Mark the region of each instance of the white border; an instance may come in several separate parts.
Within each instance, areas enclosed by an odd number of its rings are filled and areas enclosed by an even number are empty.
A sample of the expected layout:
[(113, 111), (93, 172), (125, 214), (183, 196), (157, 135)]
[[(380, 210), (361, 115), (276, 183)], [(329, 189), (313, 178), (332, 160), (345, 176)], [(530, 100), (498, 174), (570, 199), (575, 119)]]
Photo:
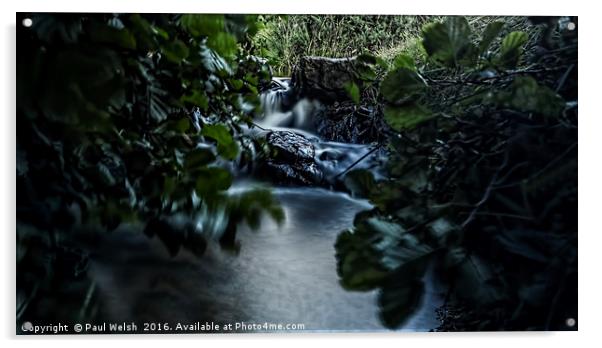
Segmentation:
[[(595, 10), (594, 2), (560, 1), (553, 0), (534, 2), (521, 0), (485, 1), (453, 0), (442, 1), (344, 0), (305, 0), (301, 1), (283, 0), (167, 0), (159, 1), (107, 0), (88, 2), (84, 0), (21, 0), (17, 1), (3, 0), (0, 15), (2, 22), (1, 75), (3, 80), (0, 84), (2, 90), (0, 104), (4, 111), (1, 118), (0, 158), (3, 189), (0, 210), (4, 224), (2, 245), (3, 277), (0, 281), (1, 302), (0, 327), (4, 341), (10, 345), (22, 345), (60, 347), (104, 347), (108, 344), (127, 344), (133, 340), (142, 339), (145, 345), (162, 348), (170, 340), (177, 340), (178, 345), (194, 346), (227, 344), (261, 346), (302, 346), (320, 344), (362, 347), (377, 345), (389, 345), (415, 347), (433, 346), (438, 347), (520, 347), (539, 343), (549, 347), (589, 346), (602, 341), (596, 333), (602, 330), (600, 316), (602, 315), (600, 277), (602, 232), (599, 208), (602, 195), (599, 182), (602, 178), (599, 168), (602, 132), (600, 109), (601, 72), (600, 31), (602, 13)], [(15, 189), (15, 15), (16, 11), (55, 12), (175, 12), (242, 13), (337, 13), (382, 14), (543, 15), (579, 15), (579, 91), (580, 107), (579, 160), (579, 269), (579, 332), (557, 333), (458, 333), (436, 334), (304, 334), (242, 335), (122, 336), (101, 336), (37, 337), (31, 338), (15, 337), (14, 303)]]

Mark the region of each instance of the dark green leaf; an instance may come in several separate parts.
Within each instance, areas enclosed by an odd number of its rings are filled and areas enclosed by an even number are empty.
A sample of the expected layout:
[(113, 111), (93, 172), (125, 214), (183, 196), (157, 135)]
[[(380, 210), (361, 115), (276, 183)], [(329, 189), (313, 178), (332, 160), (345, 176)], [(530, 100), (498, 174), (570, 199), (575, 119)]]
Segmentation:
[(508, 34), (502, 41), (500, 51), (497, 59), (497, 63), (501, 66), (507, 68), (515, 68), (518, 64), (523, 53), (524, 47), (528, 40), (528, 35), (524, 32), (519, 31), (515, 31)]
[(357, 229), (354, 231), (347, 231), (339, 234), (335, 245), (337, 262), (337, 269), (340, 279), (341, 285), (347, 289), (354, 290), (370, 290), (376, 288), (387, 275), (387, 271), (384, 267), (380, 265), (378, 253), (370, 247), (369, 235), (367, 236), (367, 231), (363, 229)]
[(189, 54), (188, 47), (182, 41), (178, 40), (173, 40), (175, 41), (170, 41), (162, 46), (162, 51), (166, 58), (172, 62), (178, 64), (183, 60), (187, 58)]
[(208, 111), (207, 110), (209, 106), (209, 100), (205, 93), (198, 90), (194, 90), (191, 94), (185, 95), (180, 98), (180, 101), (184, 103), (188, 103), (198, 107), (204, 111)]
[(354, 170), (349, 172), (345, 175), (344, 182), (345, 186), (349, 189), (354, 196), (363, 197), (368, 197), (369, 193), (374, 189), (375, 183), (374, 175), (370, 171), (362, 169)]
[(181, 17), (180, 22), (181, 27), (194, 36), (212, 36), (222, 32), (224, 29), (225, 20), (223, 15), (219, 14), (186, 14)]
[(564, 107), (564, 100), (555, 92), (547, 86), (539, 85), (536, 80), (531, 77), (517, 77), (513, 82), (509, 90), (493, 96), (494, 101), (504, 107), (512, 108), (521, 111), (538, 113), (548, 117), (554, 117), (560, 115)]
[(360, 103), (360, 92), (358, 86), (354, 83), (352, 82), (345, 85), (345, 89), (351, 100), (358, 104)]
[(284, 211), (278, 202), (268, 189), (254, 189), (229, 198), (229, 208), (233, 215), (244, 217), (243, 218), (252, 229), (259, 227), (261, 214), (265, 212), (279, 224), (283, 222), (285, 218), (285, 214)]
[(397, 328), (407, 321), (410, 317), (419, 307), (424, 291), (424, 282), (419, 279), (412, 279), (414, 280), (401, 286), (392, 286), (383, 288), (380, 293), (378, 299), (380, 311), (380, 316), (384, 324), (389, 328)]
[(479, 49), (479, 54), (482, 54), (488, 50), (492, 42), (497, 38), (501, 31), (505, 23), (499, 21), (495, 21), (489, 23), (483, 32), (481, 40), (478, 47)]
[(394, 129), (398, 131), (414, 128), (421, 123), (431, 119), (436, 116), (432, 112), (425, 107), (415, 104), (409, 104), (411, 105), (399, 106), (389, 106), (385, 107), (384, 114), (385, 121)]
[(204, 166), (214, 161), (216, 158), (211, 149), (207, 148), (197, 148), (192, 150), (186, 155), (184, 165), (187, 170), (192, 170), (197, 168), (200, 166)]
[(413, 257), (409, 259), (388, 276), (382, 287), (378, 300), (380, 311), (380, 315), (385, 325), (390, 328), (398, 328), (408, 320), (418, 309), (425, 291), (423, 279), (428, 266), (435, 254), (429, 251), (422, 253), (416, 253)]
[(244, 85), (244, 83), (242, 80), (236, 79), (231, 79), (233, 80), (229, 80), (230, 84), (233, 88), (235, 91), (239, 91)]
[(164, 197), (168, 197), (175, 191), (176, 187), (176, 183), (174, 178), (167, 175), (164, 179), (163, 189), (163, 193), (162, 193)]
[(206, 125), (202, 130), (201, 134), (214, 140), (217, 142), (218, 153), (225, 158), (230, 160), (235, 159), (238, 154), (239, 148), (237, 143), (232, 137), (228, 128), (221, 124), (217, 124), (213, 125)]
[(119, 29), (111, 26), (98, 24), (99, 25), (92, 25), (92, 28), (90, 28), (90, 36), (93, 41), (100, 43), (104, 43), (113, 44), (122, 48), (129, 49), (136, 49), (136, 41), (135, 36), (131, 34), (129, 30), (124, 28), (123, 29)]
[(411, 70), (416, 70), (414, 59), (410, 56), (403, 53), (398, 55), (394, 58), (393, 65), (394, 70), (395, 69), (400, 68), (405, 68)]
[(207, 168), (203, 168), (195, 173), (197, 178), (195, 188), (197, 194), (202, 197), (213, 194), (228, 189), (232, 182), (232, 177), (229, 171), (222, 168), (214, 167), (209, 167)]
[(470, 40), (471, 31), (468, 23), (465, 17), (459, 16), (449, 16), (445, 23), (436, 22), (427, 25), (423, 30), (423, 45), (430, 58), (448, 67), (454, 67), (459, 65), (464, 62), (467, 62), (468, 54), (474, 54), (473, 46)]
[(207, 41), (207, 46), (212, 49), (221, 56), (225, 58), (231, 58), (237, 53), (238, 49), (238, 44), (236, 38), (232, 35), (226, 32), (220, 32), (209, 37)]
[(402, 103), (411, 99), (416, 93), (420, 92), (426, 88), (426, 84), (424, 80), (417, 72), (404, 67), (401, 67), (387, 74), (380, 87), (380, 92), (387, 101), (391, 103)]

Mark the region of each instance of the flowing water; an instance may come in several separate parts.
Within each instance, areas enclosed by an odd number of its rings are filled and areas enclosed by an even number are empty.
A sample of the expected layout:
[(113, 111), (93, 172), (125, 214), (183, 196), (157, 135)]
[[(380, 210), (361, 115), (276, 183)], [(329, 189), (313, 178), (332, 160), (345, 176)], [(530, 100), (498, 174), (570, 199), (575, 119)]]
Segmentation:
[[(369, 331), (384, 330), (378, 316), (377, 292), (350, 292), (343, 289), (338, 282), (334, 245), (337, 235), (351, 226), (356, 212), (372, 208), (368, 201), (352, 198), (347, 194), (319, 188), (306, 187), (302, 188), (274, 188), (273, 193), (285, 209), (286, 219), (281, 226), (266, 218), (257, 232), (241, 226), (236, 235), (242, 247), (236, 256), (210, 244), (206, 254), (200, 259), (184, 252), (173, 258), (169, 257), (163, 245), (156, 239), (149, 239), (132, 227), (119, 229), (104, 241), (94, 259), (92, 272), (96, 280), (103, 305), (100, 312), (108, 320), (146, 320), (154, 322), (175, 322), (264, 323), (303, 324), (305, 330), (322, 331)], [(324, 142), (308, 131), (308, 127), (303, 131), (291, 128), (313, 138), (321, 166), (330, 174), (339, 172), (368, 151), (370, 146)], [(273, 98), (269, 107), (263, 106), (271, 112), (262, 122), (263, 127), (271, 128), (310, 125), (311, 112), (308, 108), (317, 106), (313, 102), (302, 101), (289, 111), (283, 113), (275, 104), (278, 99)], [(404, 325), (403, 330), (426, 331), (436, 327), (435, 308), (441, 304), (433, 283), (427, 279), (427, 291), (422, 308)], [(247, 181), (236, 184), (233, 190), (247, 189), (251, 184)], [(289, 118), (280, 125), (274, 114)], [(270, 98), (263, 96), (264, 102)]]
[(371, 144), (355, 144), (326, 141), (315, 134), (313, 115), (320, 109), (321, 105), (318, 101), (304, 98), (293, 102), (292, 92), (288, 80), (276, 78), (275, 82), (276, 88), (262, 94), (260, 99), (264, 112), (264, 116), (256, 121), (260, 127), (269, 131), (290, 131), (306, 136), (314, 146), (316, 154), (315, 159), (316, 163), (323, 173), (326, 179), (332, 183), (335, 177), (343, 171), (353, 165), (352, 169), (369, 169), (377, 179), (382, 177), (381, 166), (385, 159), (381, 153), (372, 151), (375, 145)]

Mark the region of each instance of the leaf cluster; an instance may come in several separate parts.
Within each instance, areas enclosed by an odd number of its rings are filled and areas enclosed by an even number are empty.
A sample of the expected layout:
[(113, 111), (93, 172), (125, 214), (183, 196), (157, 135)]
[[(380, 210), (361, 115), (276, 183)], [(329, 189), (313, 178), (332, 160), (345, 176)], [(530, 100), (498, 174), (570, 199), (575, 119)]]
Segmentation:
[[(463, 322), (445, 322), (441, 330), (523, 330), (566, 329), (565, 320), (576, 315), (577, 243), (577, 135), (576, 82), (576, 41), (559, 43), (558, 50), (539, 56), (527, 56), (527, 32), (512, 32), (500, 37), (504, 23), (490, 23), (480, 37), (474, 38), (465, 17), (449, 17), (446, 21), (427, 24), (423, 30), (423, 43), (430, 63), (420, 67), (407, 56), (401, 56), (380, 84), (380, 93), (385, 104), (384, 117), (390, 127), (388, 146), (390, 153), (388, 179), (377, 181), (367, 172), (351, 174), (346, 183), (370, 199), (376, 208), (357, 215), (353, 228), (340, 234), (336, 243), (339, 276), (344, 287), (361, 291), (379, 289), (379, 307), (383, 323), (392, 329), (401, 326), (420, 305), (425, 289), (424, 280), (429, 269), (444, 285), (446, 308), (464, 308)], [(489, 45), (499, 39), (500, 45), (492, 52)]]

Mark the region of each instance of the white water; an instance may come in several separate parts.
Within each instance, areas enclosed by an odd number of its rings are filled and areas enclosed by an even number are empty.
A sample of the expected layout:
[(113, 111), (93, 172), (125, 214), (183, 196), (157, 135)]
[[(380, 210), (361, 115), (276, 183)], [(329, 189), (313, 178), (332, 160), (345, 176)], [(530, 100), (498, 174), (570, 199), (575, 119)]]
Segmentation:
[[(322, 106), (318, 101), (302, 98), (291, 107), (287, 108), (283, 105), (288, 97), (287, 94), (291, 92), (288, 80), (278, 79), (276, 83), (280, 88), (263, 93), (260, 97), (263, 112), (263, 116), (255, 121), (262, 129), (278, 131), (291, 131), (303, 135), (313, 143), (316, 152), (315, 161), (324, 174), (328, 181), (333, 182), (335, 177), (355, 163), (373, 149), (375, 145), (367, 144), (353, 144), (325, 141), (315, 134), (314, 115)], [(370, 169), (377, 178), (382, 178), (382, 173), (378, 170), (379, 165), (384, 159), (379, 157), (379, 153), (374, 153), (352, 167), (355, 169)]]
[(277, 80), (276, 84), (282, 87), (263, 93), (260, 97), (263, 112), (263, 117), (256, 121), (261, 127), (270, 129), (275, 128), (289, 128), (301, 130), (311, 130), (313, 126), (312, 114), (321, 106), (318, 101), (314, 101), (304, 98), (294, 103), (293, 107), (286, 111), (284, 106), (286, 98), (293, 98), (288, 96), (291, 91), (288, 80)]

